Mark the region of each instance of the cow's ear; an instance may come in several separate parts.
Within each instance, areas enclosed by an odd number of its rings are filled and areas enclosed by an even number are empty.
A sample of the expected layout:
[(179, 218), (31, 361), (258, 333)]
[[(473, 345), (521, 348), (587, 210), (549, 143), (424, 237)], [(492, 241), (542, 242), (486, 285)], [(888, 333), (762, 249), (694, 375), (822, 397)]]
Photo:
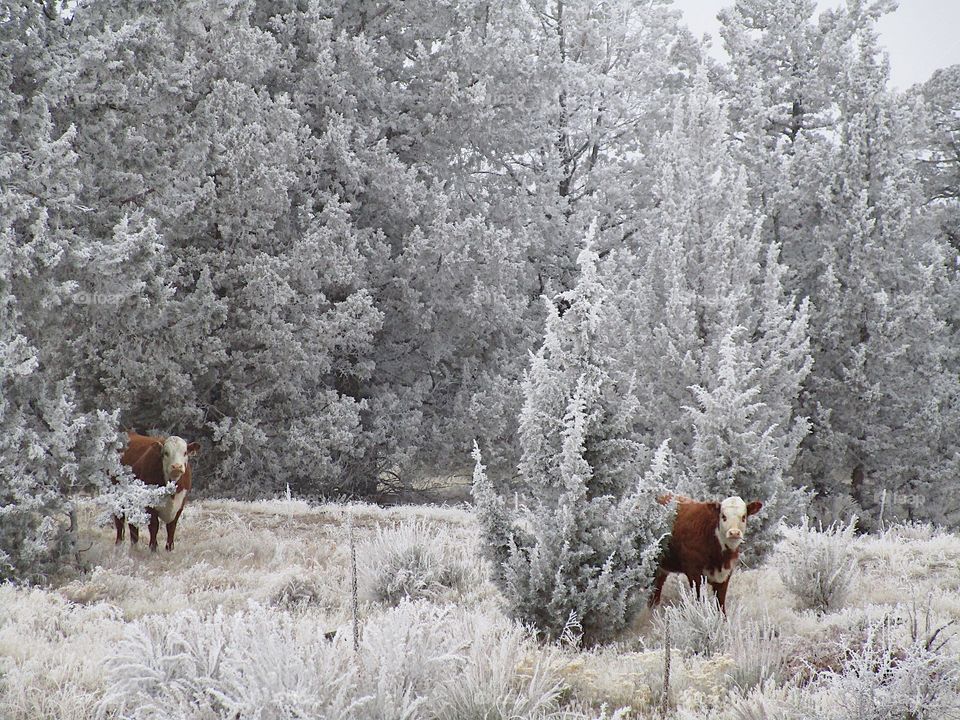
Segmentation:
[(193, 442), (187, 445), (187, 455), (193, 455), (199, 453), (200, 449), (200, 444), (197, 442)]
[(154, 440), (154, 444), (159, 447), (163, 448), (165, 444), (165, 440), (163, 439), (155, 438)]
[(747, 514), (748, 516), (756, 514), (760, 511), (763, 505), (761, 501), (753, 501), (747, 505)]

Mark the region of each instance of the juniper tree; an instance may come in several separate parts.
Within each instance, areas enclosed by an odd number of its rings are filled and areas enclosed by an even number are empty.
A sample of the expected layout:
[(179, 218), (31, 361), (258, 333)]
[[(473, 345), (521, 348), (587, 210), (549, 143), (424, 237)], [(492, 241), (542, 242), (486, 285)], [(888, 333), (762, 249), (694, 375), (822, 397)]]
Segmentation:
[(580, 276), (575, 287), (548, 302), (544, 343), (533, 357), (524, 381), (524, 403), (520, 418), (520, 480), (514, 508), (486, 475), (477, 450), (473, 490), (488, 557), (494, 562), (494, 578), (505, 596), (512, 615), (557, 638), (572, 619), (580, 624), (586, 644), (607, 640), (623, 629), (652, 581), (660, 543), (667, 527), (666, 510), (655, 501), (656, 491), (664, 485), (671, 464), (665, 447), (644, 472), (650, 457), (636, 436), (637, 407), (630, 378), (616, 372), (609, 358), (619, 336), (608, 293), (597, 275), (597, 255), (589, 246), (579, 254)]
[(953, 430), (956, 426), (957, 387), (952, 335), (944, 323), (956, 307), (955, 292), (946, 286), (954, 269), (945, 245), (919, 207), (924, 200), (913, 166), (910, 124), (921, 125), (889, 87), (889, 64), (878, 39), (877, 22), (896, 7), (889, 1), (854, 2), (816, 14), (816, 4), (807, 0), (739, 1), (721, 15), (722, 33), (731, 61), (732, 114), (742, 150), (738, 156), (749, 169), (750, 194), (765, 215), (764, 237), (779, 244), (790, 269), (784, 280), (790, 290), (811, 300), (809, 331), (814, 363), (801, 391), (802, 412), (811, 418), (812, 431), (801, 447), (796, 469), (799, 480), (813, 486), (826, 506), (843, 497), (860, 505), (861, 524), (867, 526), (876, 514), (884, 489), (905, 501), (899, 512), (944, 521), (947, 502), (939, 490), (957, 462)]
[(96, 279), (82, 251), (82, 236), (76, 232), (82, 210), (77, 201), (79, 183), (73, 126), (57, 131), (41, 90), (44, 63), (49, 61), (48, 46), (57, 35), (56, 12), (49, 8), (52, 18), (40, 6), (24, 5), (11, 9), (0, 24), (0, 146), (5, 150), (0, 157), (0, 578), (40, 582), (59, 570), (75, 544), (78, 527), (74, 495), (106, 481), (111, 472), (120, 472), (115, 414), (89, 406), (80, 393), (69, 354), (58, 352), (71, 333), (90, 332), (89, 304), (80, 301), (79, 292)]
[(656, 208), (647, 216), (644, 235), (648, 247), (621, 254), (610, 271), (623, 282), (615, 300), (626, 318), (625, 330), (629, 339), (617, 354), (622, 364), (636, 369), (645, 440), (651, 446), (667, 440), (690, 471), (694, 491), (711, 500), (734, 495), (765, 502), (764, 513), (753, 522), (751, 553), (769, 549), (780, 516), (798, 514), (804, 498), (791, 487), (791, 471), (800, 442), (808, 432), (807, 420), (798, 411), (800, 386), (810, 369), (807, 304), (789, 295), (784, 286), (785, 266), (780, 262), (778, 245), (764, 242), (760, 216), (750, 207), (745, 171), (734, 158), (725, 108), (700, 70), (688, 95), (676, 104), (672, 130), (661, 138), (655, 188)]

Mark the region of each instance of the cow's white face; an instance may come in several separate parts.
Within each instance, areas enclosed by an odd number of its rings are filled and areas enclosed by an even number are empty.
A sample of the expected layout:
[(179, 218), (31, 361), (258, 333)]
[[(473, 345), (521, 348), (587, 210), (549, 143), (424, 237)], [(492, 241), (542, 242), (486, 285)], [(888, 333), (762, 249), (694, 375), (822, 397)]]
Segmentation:
[(189, 452), (187, 443), (183, 438), (176, 436), (168, 436), (163, 444), (162, 453), (163, 470), (164, 476), (167, 481), (177, 481), (185, 472), (187, 467)]
[(757, 513), (762, 505), (758, 502), (752, 502), (749, 506), (738, 496), (727, 498), (720, 503), (720, 516), (717, 531), (717, 536), (722, 545), (732, 550), (736, 550), (745, 537), (747, 516)]

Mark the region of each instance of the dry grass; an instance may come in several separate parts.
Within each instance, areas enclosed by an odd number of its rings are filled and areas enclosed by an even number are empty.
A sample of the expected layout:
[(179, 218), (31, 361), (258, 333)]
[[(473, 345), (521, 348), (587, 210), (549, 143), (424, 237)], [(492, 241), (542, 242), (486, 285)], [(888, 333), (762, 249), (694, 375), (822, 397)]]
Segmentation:
[[(348, 630), (350, 615), (349, 551), (345, 519), (351, 515), (358, 543), (375, 541), (381, 533), (417, 521), (437, 528), (438, 542), (468, 556), (476, 554), (477, 532), (471, 512), (465, 508), (311, 505), (295, 501), (247, 503), (211, 500), (189, 504), (178, 528), (176, 551), (151, 553), (145, 544), (113, 546), (113, 529), (85, 527), (82, 545), (90, 570), (47, 590), (0, 586), (0, 719), (92, 718), (106, 691), (104, 669), (139, 620), (155, 628), (188, 617), (241, 617), (253, 607), (319, 633)], [(798, 609), (775, 568), (738, 569), (733, 578), (727, 603), (733, 631), (762, 622), (775, 632), (746, 632), (706, 656), (678, 652), (672, 666), (671, 704), (678, 717), (723, 717), (739, 694), (737, 660), (754, 652), (749, 644), (780, 643), (783, 669), (776, 677), (808, 681), (842, 666), (845, 648), (857, 645), (871, 626), (884, 621), (907, 644), (921, 608), (925, 625), (945, 627), (946, 651), (955, 652), (950, 621), (960, 621), (960, 538), (916, 527), (854, 540), (859, 574), (858, 586), (844, 607), (821, 617)], [(551, 675), (541, 680), (545, 689), (555, 680), (563, 685), (559, 697), (530, 701), (541, 717), (594, 718), (622, 707), (632, 708), (630, 717), (651, 717), (661, 695), (662, 655), (655, 617), (647, 610), (635, 620), (631, 632), (617, 644), (586, 653), (570, 647), (538, 648), (534, 644), (500, 645), (516, 667), (505, 668), (492, 682), (488, 662), (470, 682), (489, 682), (506, 709), (528, 701), (507, 694), (507, 686), (530, 671), (544, 651), (551, 657)], [(509, 636), (511, 625), (502, 613), (498, 594), (483, 572), (475, 572), (469, 584), (437, 605), (464, 634), (456, 652), (477, 656), (476, 645), (486, 626)], [(360, 604), (361, 623), (375, 630), (390, 618), (391, 609), (374, 601)], [(445, 679), (446, 707), (465, 707), (463, 690)], [(678, 579), (672, 577), (663, 592), (666, 607), (681, 602)], [(762, 690), (771, 698), (793, 691), (767, 685)], [(420, 703), (410, 717), (431, 717), (431, 711)]]

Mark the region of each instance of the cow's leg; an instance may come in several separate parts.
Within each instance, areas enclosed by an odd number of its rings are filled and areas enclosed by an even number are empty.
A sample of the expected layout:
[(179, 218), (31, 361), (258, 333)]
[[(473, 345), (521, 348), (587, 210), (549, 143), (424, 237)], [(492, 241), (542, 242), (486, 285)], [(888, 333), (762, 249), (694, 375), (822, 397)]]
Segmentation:
[(148, 526), (150, 538), (149, 545), (151, 551), (157, 551), (158, 547), (158, 543), (157, 539), (159, 528), (159, 518), (155, 511), (150, 510), (149, 513), (150, 517)]
[(132, 544), (137, 544), (139, 540), (139, 528), (130, 522), (129, 527), (130, 535)]
[(702, 575), (694, 575), (686, 572), (686, 576), (690, 587), (694, 589), (697, 599), (701, 596), (703, 577)]
[(650, 607), (654, 607), (660, 603), (662, 590), (669, 573), (661, 568), (658, 568), (656, 575), (652, 592), (648, 603)]
[(714, 589), (719, 606), (724, 615), (726, 614), (725, 609), (725, 599), (729, 582), (729, 577), (723, 583), (710, 583), (711, 587)]
[(174, 548), (174, 537), (178, 518), (174, 518), (174, 520), (166, 524), (166, 542), (165, 549), (171, 552)]
[(116, 516), (115, 514), (114, 518), (116, 534), (115, 544), (119, 544), (123, 541), (125, 532), (125, 520), (123, 516)]

